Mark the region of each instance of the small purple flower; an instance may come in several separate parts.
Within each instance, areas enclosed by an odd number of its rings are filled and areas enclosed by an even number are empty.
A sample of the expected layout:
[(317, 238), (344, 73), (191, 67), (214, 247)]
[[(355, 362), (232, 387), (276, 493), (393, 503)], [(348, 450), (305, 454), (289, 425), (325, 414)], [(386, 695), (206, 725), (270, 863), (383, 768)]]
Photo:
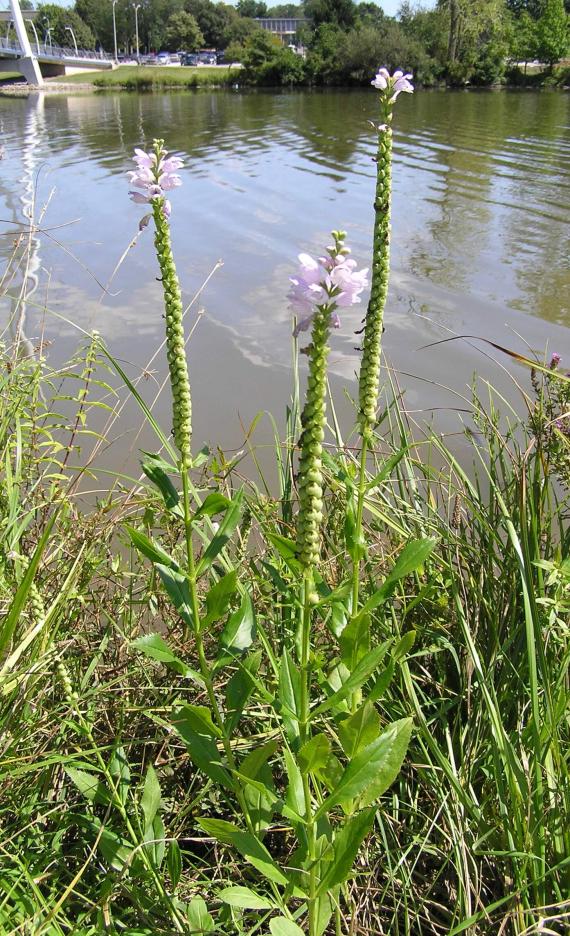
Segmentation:
[(149, 153), (139, 148), (135, 149), (134, 161), (138, 169), (128, 172), (129, 181), (132, 186), (142, 191), (130, 191), (129, 195), (136, 204), (146, 204), (151, 203), (158, 199), (162, 199), (162, 210), (164, 217), (168, 219), (171, 213), (171, 204), (165, 197), (165, 193), (181, 185), (183, 180), (176, 173), (183, 165), (183, 160), (175, 156), (167, 158), (167, 151), (161, 148), (162, 144), (155, 141), (155, 150)]
[(396, 70), (391, 77), (388, 69), (384, 67), (379, 69), (371, 84), (380, 91), (387, 91), (389, 95), (388, 103), (393, 104), (401, 92), (413, 93), (414, 88), (410, 80), (413, 76), (409, 73), (405, 74), (400, 69)]
[(296, 338), (299, 333), (308, 329), (316, 312), (318, 307), (328, 306), (331, 311), (331, 323), (334, 328), (340, 327), (340, 322), (336, 308), (347, 307), (361, 302), (360, 295), (368, 284), (367, 276), (368, 270), (355, 271), (356, 261), (347, 259), (348, 249), (339, 241), (341, 253), (333, 253), (339, 247), (329, 248), (329, 257), (320, 257), (316, 260), (306, 253), (299, 254), (300, 272), (290, 279), (292, 287), (288, 294), (291, 309), (299, 318), (293, 334)]
[(561, 360), (561, 356), (558, 352), (554, 352), (551, 357), (550, 364), (549, 366), (551, 370), (555, 370), (558, 366)]

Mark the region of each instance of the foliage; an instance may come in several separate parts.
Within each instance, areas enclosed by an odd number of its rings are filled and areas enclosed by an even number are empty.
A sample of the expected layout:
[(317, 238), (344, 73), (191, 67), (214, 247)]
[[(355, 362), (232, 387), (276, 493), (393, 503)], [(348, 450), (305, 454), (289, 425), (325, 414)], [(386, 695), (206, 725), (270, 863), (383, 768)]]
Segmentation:
[(570, 17), (565, 11), (563, 0), (544, 0), (542, 12), (537, 24), (537, 54), (540, 60), (546, 62), (551, 66), (565, 56), (570, 46)]
[(62, 46), (73, 46), (73, 40), (70, 32), (66, 27), (71, 26), (79, 48), (95, 49), (96, 41), (94, 34), (75, 11), (63, 8), (54, 3), (38, 4), (37, 11), (36, 28), (40, 36), (47, 33), (48, 28), (50, 29), (52, 42)]
[(200, 48), (204, 43), (204, 38), (196, 20), (192, 15), (184, 11), (180, 11), (171, 15), (167, 22), (165, 32), (164, 46), (166, 50), (171, 51), (185, 50), (186, 51), (194, 51)]

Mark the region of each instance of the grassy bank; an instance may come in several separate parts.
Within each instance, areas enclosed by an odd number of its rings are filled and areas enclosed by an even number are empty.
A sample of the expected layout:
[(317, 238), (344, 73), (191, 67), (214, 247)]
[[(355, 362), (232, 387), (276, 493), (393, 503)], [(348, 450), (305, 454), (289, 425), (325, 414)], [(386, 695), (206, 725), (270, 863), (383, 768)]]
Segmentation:
[(78, 84), (92, 83), (97, 88), (140, 90), (178, 88), (219, 87), (232, 85), (236, 80), (239, 69), (228, 67), (209, 68), (205, 67), (149, 67), (120, 66), (116, 69), (112, 70), (97, 71), (53, 79), (53, 83)]

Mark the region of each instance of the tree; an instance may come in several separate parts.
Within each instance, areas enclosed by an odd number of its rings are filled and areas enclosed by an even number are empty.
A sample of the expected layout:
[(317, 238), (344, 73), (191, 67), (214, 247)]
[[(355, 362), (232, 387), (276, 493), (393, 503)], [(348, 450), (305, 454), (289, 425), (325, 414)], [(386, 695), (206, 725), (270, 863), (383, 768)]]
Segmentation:
[(329, 24), (337, 25), (343, 28), (348, 28), (354, 24), (356, 17), (356, 6), (353, 0), (306, 0), (305, 7), (306, 15), (315, 29), (322, 25)]
[(180, 11), (171, 15), (168, 20), (166, 26), (164, 44), (167, 51), (177, 51), (182, 49), (191, 52), (201, 48), (204, 44), (204, 38), (196, 20), (192, 15), (184, 11)]
[(356, 6), (356, 20), (364, 25), (376, 27), (376, 28), (383, 27), (387, 18), (382, 9), (375, 3), (370, 0), (364, 0)]
[(243, 17), (252, 18), (262, 18), (267, 16), (267, 5), (263, 2), (258, 2), (258, 0), (238, 0), (236, 7), (238, 14)]
[(524, 62), (526, 71), (526, 63), (533, 60), (536, 57), (538, 48), (538, 30), (537, 23), (527, 11), (523, 10), (515, 20), (512, 29), (510, 44), (510, 56), (516, 62)]
[(40, 4), (37, 8), (38, 15), (35, 24), (39, 35), (45, 34), (49, 28), (51, 37), (53, 43), (63, 46), (73, 46), (73, 37), (69, 29), (73, 31), (78, 47), (85, 49), (94, 49), (96, 44), (96, 38), (91, 30), (74, 10), (64, 8), (54, 3)]
[(184, 9), (194, 16), (204, 37), (205, 46), (215, 48), (225, 48), (229, 41), (232, 27), (240, 17), (234, 8), (224, 3), (213, 3), (209, 0), (185, 0)]
[(563, 0), (545, 0), (543, 11), (537, 25), (537, 55), (540, 60), (548, 63), (551, 67), (567, 54), (569, 46), (569, 18), (565, 11)]

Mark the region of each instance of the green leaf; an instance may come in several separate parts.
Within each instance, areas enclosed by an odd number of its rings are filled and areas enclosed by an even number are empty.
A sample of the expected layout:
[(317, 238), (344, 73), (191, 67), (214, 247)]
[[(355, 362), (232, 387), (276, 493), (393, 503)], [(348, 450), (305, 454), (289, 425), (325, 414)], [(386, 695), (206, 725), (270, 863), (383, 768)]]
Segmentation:
[(237, 573), (232, 571), (220, 579), (208, 592), (206, 596), (206, 614), (202, 619), (201, 624), (203, 629), (221, 619), (227, 611), (236, 590)]
[(156, 565), (161, 565), (175, 570), (179, 570), (179, 566), (165, 550), (152, 539), (143, 533), (126, 524), (125, 528), (132, 542), (136, 549), (148, 558)]
[(121, 871), (130, 859), (133, 849), (131, 843), (121, 836), (112, 831), (108, 826), (104, 826), (101, 830), (99, 841), (99, 848), (103, 856), (109, 864), (114, 870)]
[(196, 520), (203, 516), (213, 516), (226, 510), (230, 503), (229, 500), (218, 492), (209, 493), (201, 506), (194, 515), (193, 520)]
[(165, 469), (175, 472), (177, 470), (172, 466), (170, 466), (158, 456), (146, 453), (141, 465), (142, 469), (146, 476), (153, 482), (160, 492), (163, 498), (166, 508), (171, 512), (180, 518), (184, 518), (184, 513), (179, 501), (179, 495), (174, 485), (168, 476)]
[(219, 638), (224, 653), (232, 655), (242, 653), (250, 647), (255, 638), (255, 616), (251, 598), (246, 594), (243, 598), (239, 609), (231, 615)]
[(245, 706), (255, 686), (254, 678), (261, 662), (261, 651), (256, 651), (238, 662), (238, 668), (228, 682), (225, 689), (226, 707), (227, 711), (226, 726), (229, 733), (235, 730)]
[(198, 823), (205, 832), (219, 841), (233, 847), (265, 877), (269, 880), (282, 885), (288, 885), (288, 879), (274, 861), (270, 854), (257, 837), (250, 833), (242, 830), (227, 821), (218, 819), (198, 819)]
[(338, 804), (350, 802), (358, 798), (362, 806), (368, 805), (384, 793), (397, 777), (408, 747), (412, 726), (412, 719), (404, 718), (392, 724), (371, 744), (359, 751), (348, 764), (337, 786), (316, 812), (316, 819)]
[(298, 760), (298, 764), (302, 774), (317, 771), (325, 768), (331, 752), (331, 744), (329, 739), (326, 735), (321, 733), (314, 736), (302, 746), (297, 755)]
[(104, 784), (98, 776), (76, 768), (71, 766), (65, 766), (65, 771), (80, 793), (92, 804), (103, 804), (107, 805), (111, 800), (111, 795)]
[(355, 713), (338, 723), (338, 734), (344, 751), (349, 758), (353, 757), (360, 749), (367, 746), (380, 735), (380, 717), (373, 704), (368, 701), (355, 712)]
[(374, 681), (367, 696), (368, 701), (372, 703), (378, 701), (386, 692), (393, 678), (395, 670), (395, 665), (392, 659), (390, 660), (383, 671), (383, 672), (378, 675)]
[(173, 721), (173, 725), (185, 742), (190, 757), (195, 765), (211, 779), (225, 788), (234, 791), (234, 785), (231, 777), (223, 765), (220, 753), (214, 740), (200, 717), (194, 711), (195, 707), (185, 705), (176, 711)]
[(312, 718), (337, 705), (337, 704), (363, 685), (377, 668), (385, 655), (387, 651), (391, 641), (387, 641), (382, 644), (372, 649), (357, 665), (337, 691), (336, 691), (312, 712)]
[(159, 813), (154, 818), (151, 825), (146, 828), (144, 833), (143, 840), (146, 843), (145, 850), (148, 854), (154, 866), (157, 870), (161, 867), (164, 857), (166, 848), (165, 839), (165, 829), (163, 821)]
[(226, 888), (217, 894), (218, 898), (224, 903), (235, 908), (241, 909), (260, 910), (273, 909), (275, 905), (272, 901), (259, 896), (247, 887), (236, 886)]
[(301, 683), (299, 670), (294, 664), (287, 649), (284, 647), (279, 670), (279, 689), (278, 698), (281, 705), (281, 714), (286, 732), (291, 742), (295, 742), (299, 736), (299, 725), (298, 718), (300, 710)]
[(356, 665), (370, 650), (370, 619), (368, 615), (358, 615), (349, 622), (342, 631), (339, 638), (339, 644), (341, 651), (341, 656), (342, 660), (351, 671)]
[[(243, 497), (243, 492), (239, 491), (235, 496), (228, 507), (218, 529), (210, 543), (208, 545), (197, 566), (197, 575), (200, 575), (209, 568), (216, 557), (225, 546), (239, 523), (240, 516)], [(208, 499), (207, 498), (201, 509), (203, 509)]]
[(205, 901), (199, 897), (194, 897), (191, 901), (187, 909), (187, 922), (193, 934), (200, 934), (214, 932), (215, 928), (214, 920), (208, 911)]
[(424, 538), (424, 539), (409, 541), (400, 554), (392, 571), (378, 590), (368, 600), (360, 611), (359, 616), (367, 614), (387, 600), (398, 581), (420, 568), (433, 550), (437, 541), (432, 538)]
[(406, 445), (388, 459), (383, 465), (379, 472), (367, 483), (366, 488), (367, 493), (373, 488), (381, 484), (386, 478), (390, 476), (393, 470), (409, 450), (410, 446)]
[(293, 921), (284, 917), (278, 917), (270, 920), (269, 926), (272, 936), (304, 936), (303, 930)]
[(165, 588), (175, 608), (184, 622), (192, 629), (194, 628), (191, 599), (188, 580), (186, 576), (172, 568), (168, 568), (160, 564), (156, 564), (156, 568), (159, 574)]
[(356, 520), (357, 514), (356, 500), (351, 481), (346, 486), (346, 493), (347, 499), (345, 511), (344, 535), (347, 551), (353, 563), (359, 562), (366, 554), (366, 543), (361, 530), (357, 535), (357, 524)]
[(319, 895), (325, 893), (336, 885), (344, 883), (351, 875), (356, 857), (361, 844), (372, 828), (376, 811), (374, 807), (358, 813), (346, 821), (336, 836), (333, 843), (333, 859), (326, 869), (317, 891)]
[(412, 630), (403, 635), (396, 645), (392, 655), (395, 662), (399, 662), (405, 658), (414, 645), (416, 636), (416, 631)]
[(161, 791), (156, 773), (152, 765), (148, 766), (140, 804), (144, 817), (144, 829), (151, 827), (161, 803)]
[(306, 805), (304, 795), (304, 791), (302, 775), (298, 765), (290, 751), (286, 747), (283, 753), (289, 782), (284, 803), (293, 810), (295, 814), (302, 818), (305, 814)]
[(279, 743), (275, 740), (270, 740), (260, 747), (256, 748), (245, 757), (239, 766), (239, 770), (241, 774), (252, 779), (256, 777), (263, 766), (274, 754), (277, 749)]
[(189, 677), (201, 687), (203, 688), (204, 684), (200, 675), (174, 654), (167, 643), (161, 635), (157, 634), (149, 634), (136, 639), (130, 645), (148, 657), (162, 663), (185, 677)]
[(167, 867), (173, 889), (176, 888), (180, 880), (182, 868), (182, 862), (180, 848), (176, 840), (172, 840), (169, 845), (167, 856)]
[(261, 834), (270, 826), (278, 799), (275, 790), (271, 768), (266, 762), (261, 766), (255, 780), (241, 776), (245, 787), (244, 792), (245, 799), (248, 806), (251, 820), (256, 833)]
[(109, 762), (109, 772), (114, 782), (116, 792), (122, 804), (126, 803), (128, 796), (130, 781), (130, 770), (124, 749), (121, 745), (115, 749)]

